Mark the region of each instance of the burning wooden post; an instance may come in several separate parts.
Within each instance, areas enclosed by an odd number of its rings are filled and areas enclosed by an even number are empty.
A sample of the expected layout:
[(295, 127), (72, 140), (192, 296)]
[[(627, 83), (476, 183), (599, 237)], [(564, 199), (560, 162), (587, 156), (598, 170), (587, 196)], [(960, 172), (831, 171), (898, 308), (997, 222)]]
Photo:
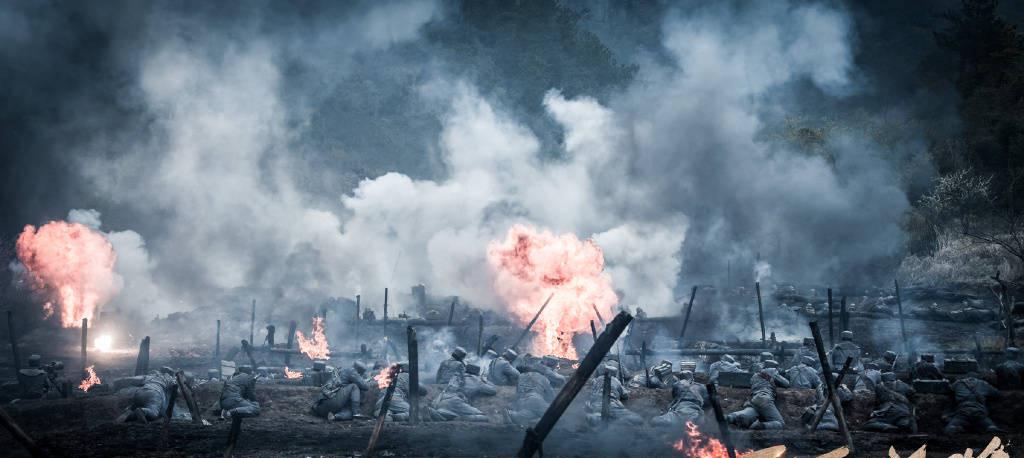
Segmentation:
[(759, 281), (755, 282), (755, 287), (757, 299), (761, 334), (762, 347), (767, 349), (767, 344), (765, 324), (764, 319), (763, 307), (761, 294), (760, 285)]
[(833, 408), (833, 412), (836, 417), (840, 432), (844, 438), (852, 454), (853, 448), (854, 450), (852, 437), (849, 432), (841, 404), (835, 389), (836, 384), (832, 374), (818, 326), (816, 320), (809, 323), (822, 369), (823, 376), (826, 384), (826, 391)]
[(387, 322), (388, 318), (388, 288), (385, 288), (384, 296), (383, 313), (383, 321)]
[[(295, 320), (291, 320), (289, 324), (289, 329), (287, 338), (286, 342), (288, 351), (293, 348), (294, 338), (297, 327), (297, 323)], [(291, 352), (285, 354), (284, 362), (286, 366), (290, 364), (290, 360)]]
[(220, 355), (220, 348), (221, 326), (221, 320), (216, 320), (216, 333), (215, 348), (214, 357), (215, 363), (219, 365)]
[(407, 330), (409, 375), (409, 382), (410, 422), (414, 424), (419, 421), (419, 389), (418, 356), (418, 341), (415, 329), (411, 326), (407, 326)]
[(712, 405), (723, 443), (726, 447), (729, 458), (736, 458), (736, 453), (733, 445), (724, 413), (718, 398), (716, 385), (713, 383), (705, 384), (709, 396), (709, 400)]
[(140, 343), (134, 375), (137, 376), (148, 374), (150, 347), (150, 337), (146, 336)]
[(233, 455), (233, 451), (240, 435), (240, 430), (243, 417), (235, 416), (232, 418), (232, 422), (229, 433), (227, 446), (224, 454), (224, 458), (231, 458)]
[(81, 361), (82, 375), (86, 374), (87, 362), (87, 338), (88, 322), (88, 318), (82, 318), (81, 343)]
[[(812, 421), (805, 431), (809, 433), (814, 432), (825, 414), (829, 405), (831, 404), (829, 400), (827, 400), (817, 407)], [(835, 382), (834, 388), (838, 389), (844, 378), (849, 372), (853, 359), (852, 357), (847, 357), (843, 367), (840, 371)]]
[(13, 360), (15, 368), (15, 373), (21, 369), (21, 363), (17, 340), (15, 333), (15, 327), (13, 323), (13, 313), (9, 309), (6, 313), (10, 341), (12, 352)]
[(698, 288), (697, 286), (693, 286), (691, 292), (691, 296), (689, 301), (682, 328), (680, 334), (680, 346), (684, 345), (684, 341), (683, 341), (688, 324), (695, 296)]
[(527, 336), (532, 327), (536, 322), (541, 314), (547, 306), (553, 297), (553, 293), (551, 293), (547, 299), (529, 323), (524, 329), (518, 338), (515, 342), (510, 348), (517, 349), (522, 340)]
[(250, 331), (249, 342), (254, 342), (254, 327), (256, 311), (256, 299), (252, 299), (251, 312)]
[[(33, 439), (25, 433), (12, 417), (9, 416), (5, 410), (0, 409), (0, 424), (13, 436), (16, 441), (29, 451), (30, 455), (34, 457), (47, 457), (50, 455), (39, 448)], [(10, 312), (8, 312), (8, 318), (10, 318)]]
[(482, 337), (484, 329), (484, 320), (482, 312), (478, 317), (479, 318), (478, 323), (478, 329), (477, 350), (478, 356), (483, 356), (483, 349), (482, 351), (483, 342)]
[(520, 458), (530, 458), (541, 449), (544, 440), (551, 431), (558, 420), (579, 392), (586, 384), (592, 374), (618, 338), (624, 331), (633, 318), (629, 313), (623, 311), (618, 314), (599, 337), (595, 344), (580, 363), (578, 368), (563, 387), (535, 426), (527, 429), (522, 446), (517, 455)]
[(828, 318), (829, 342), (830, 347), (835, 345), (834, 335), (833, 316), (833, 301), (832, 288), (828, 288), (827, 291)]
[(370, 439), (365, 455), (368, 458), (374, 456), (376, 447), (383, 429), (384, 424), (397, 383), (397, 377), (401, 367), (396, 364), (391, 366), (385, 370), (387, 374), (380, 374), (385, 377), (388, 384), (386, 389), (384, 398), (382, 400), (381, 407), (377, 417), (375, 426)]
[(603, 379), (602, 393), (603, 397), (602, 401), (601, 418), (602, 422), (607, 423), (611, 421), (610, 410), (611, 382), (611, 377), (609, 373), (605, 372)]
[(203, 424), (200, 410), (191, 390), (187, 383), (183, 372), (179, 370), (174, 374), (177, 381), (178, 387), (184, 399), (192, 417), (192, 423), (195, 424), (202, 425)]

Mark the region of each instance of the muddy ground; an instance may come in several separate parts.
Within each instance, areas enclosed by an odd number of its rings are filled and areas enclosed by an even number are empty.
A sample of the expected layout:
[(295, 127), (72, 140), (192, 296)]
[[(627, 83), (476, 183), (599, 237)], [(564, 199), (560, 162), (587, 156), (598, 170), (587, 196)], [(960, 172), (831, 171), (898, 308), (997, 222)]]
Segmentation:
[[(186, 419), (172, 421), (165, 437), (163, 424), (115, 424), (113, 420), (128, 402), (124, 394), (81, 394), (80, 398), (43, 401), (20, 401), (4, 407), (33, 438), (54, 455), (85, 457), (114, 456), (222, 456), (230, 422), (222, 420), (212, 414), (221, 384), (211, 381), (196, 390), (199, 403), (210, 426), (195, 426)], [(284, 456), (362, 456), (374, 425), (371, 421), (327, 422), (306, 413), (318, 390), (314, 387), (265, 383), (258, 386), (257, 393), (264, 410), (259, 418), (245, 419), (235, 455), (257, 457)], [(512, 387), (500, 387), (498, 396), (474, 401), (490, 417), (490, 424), (461, 423), (387, 424), (379, 448), (381, 456), (436, 457), (479, 456), (513, 456), (523, 440), (524, 430), (506, 422), (502, 408), (514, 397)], [(588, 430), (582, 420), (582, 394), (545, 443), (545, 455), (571, 457), (596, 456), (635, 457), (660, 456), (682, 456), (670, 446), (684, 436), (682, 430), (660, 430), (649, 427)], [(853, 433), (859, 456), (885, 456), (891, 444), (905, 456), (926, 442), (931, 456), (946, 456), (970, 446), (979, 451), (992, 438), (987, 435), (968, 435), (952, 438), (943, 436), (941, 414), (948, 404), (945, 396), (925, 395), (920, 401), (920, 426), (922, 435), (914, 437), (862, 432)], [(807, 435), (801, 433), (799, 415), (814, 397), (810, 390), (781, 390), (779, 400), (788, 425), (784, 431), (762, 432), (732, 431), (740, 448), (751, 449), (783, 444), (790, 448), (790, 456), (813, 456), (843, 445), (838, 433), (823, 432)], [(994, 421), (1013, 432), (1002, 438), (1011, 442), (1011, 456), (1021, 456), (1024, 392), (1009, 392), (991, 408)], [(663, 412), (670, 400), (666, 391), (635, 389), (627, 406), (647, 419)], [(867, 419), (872, 401), (869, 396), (856, 399), (849, 418), (854, 430)], [(747, 395), (747, 390), (724, 388), (720, 389), (725, 411), (738, 409)], [(8, 434), (1, 433), (0, 446), (4, 456), (27, 456)], [(710, 411), (700, 429), (718, 435)], [(428, 399), (438, 392), (439, 386), (430, 385)], [(187, 412), (183, 403), (177, 410)], [(363, 408), (369, 414), (369, 401)], [(375, 399), (374, 392), (366, 400)]]

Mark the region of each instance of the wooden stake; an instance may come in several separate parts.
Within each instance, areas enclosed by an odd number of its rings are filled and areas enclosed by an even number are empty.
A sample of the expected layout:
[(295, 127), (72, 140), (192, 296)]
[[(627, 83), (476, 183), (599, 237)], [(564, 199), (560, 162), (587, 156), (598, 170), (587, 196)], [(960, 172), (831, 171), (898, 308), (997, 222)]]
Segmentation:
[(9, 337), (12, 350), (13, 360), (15, 368), (15, 373), (21, 369), (21, 363), (17, 340), (15, 332), (15, 327), (13, 321), (13, 313), (9, 309), (6, 313), (9, 333)]
[(40, 449), (32, 438), (25, 433), (24, 431), (5, 410), (0, 409), (0, 423), (14, 438), (21, 445), (34, 457), (48, 457), (49, 454)]
[(148, 374), (150, 347), (150, 337), (146, 336), (140, 343), (134, 375), (137, 376)]
[(529, 323), (524, 329), (514, 344), (510, 348), (516, 349), (521, 342), (528, 334), (530, 330), (553, 297), (553, 293), (551, 293), (547, 299), (540, 308), (533, 318)]
[(216, 320), (216, 330), (215, 351), (214, 356), (215, 362), (219, 368), (220, 362), (220, 348), (221, 326), (221, 320)]
[(388, 320), (388, 288), (385, 288), (384, 296), (383, 313), (383, 320), (386, 321)]
[(167, 409), (165, 413), (161, 441), (165, 448), (168, 440), (170, 424), (173, 414), (173, 412), (177, 398), (178, 388), (176, 385), (171, 391)]
[(908, 360), (908, 366), (913, 365), (915, 360), (912, 348), (909, 342), (906, 330), (899, 285), (898, 283), (898, 279), (894, 279), (895, 292), (898, 306), (898, 314), (900, 322), (901, 336), (903, 341), (905, 353), (907, 354)]
[(88, 320), (87, 318), (82, 318), (81, 345), (81, 366), (83, 377), (84, 377), (86, 373), (87, 361), (87, 342)]
[(828, 317), (829, 344), (830, 348), (835, 345), (834, 333), (833, 318), (833, 301), (832, 288), (828, 288), (827, 291)]
[[(816, 430), (828, 408), (831, 403), (830, 400), (826, 400), (819, 406), (818, 406), (811, 424), (806, 428), (806, 432), (810, 433)], [(835, 388), (838, 389), (847, 373), (849, 372), (853, 359), (852, 357), (847, 357), (843, 367), (839, 373), (838, 377), (835, 382)]]
[(242, 349), (247, 356), (251, 364), (254, 374), (258, 365), (257, 364), (254, 358), (251, 345), (249, 342), (243, 339), (241, 342)]
[(572, 401), (585, 385), (604, 357), (632, 320), (632, 316), (624, 311), (619, 313), (611, 323), (607, 326), (593, 346), (581, 362), (577, 370), (562, 388), (535, 426), (527, 429), (523, 444), (517, 454), (518, 458), (529, 458), (542, 449), (543, 442)]
[(758, 305), (759, 319), (761, 332), (762, 348), (767, 348), (767, 343), (763, 309), (762, 300), (759, 281), (755, 282), (755, 286)]
[(224, 454), (224, 458), (231, 458), (233, 455), (233, 451), (240, 435), (240, 430), (242, 421), (242, 417), (234, 416), (232, 418), (232, 422), (229, 433), (227, 446)]
[[(293, 348), (294, 338), (297, 327), (297, 322), (293, 319), (289, 324), (289, 331), (286, 342), (287, 344), (287, 349), (291, 350)], [(290, 360), (291, 352), (285, 354), (285, 364), (286, 366), (290, 364)]]
[(852, 436), (850, 435), (843, 410), (835, 388), (836, 384), (832, 374), (818, 326), (816, 320), (809, 323), (822, 369), (822, 373), (826, 384), (827, 392), (840, 428), (840, 433), (844, 438), (850, 451), (854, 451)]
[(254, 298), (252, 301), (251, 311), (250, 334), (249, 342), (254, 342), (254, 327), (256, 311), (256, 301)]
[(450, 311), (447, 323), (447, 326), (451, 326), (453, 322), (454, 313), (455, 307), (457, 300), (457, 298), (453, 298), (453, 299), (450, 305)]
[(359, 339), (359, 335), (361, 318), (361, 295), (356, 295), (355, 320), (354, 341), (355, 339), (356, 348), (359, 348), (360, 343)]
[(641, 364), (644, 369), (645, 377), (645, 387), (650, 387), (650, 379), (649, 368), (646, 363), (646, 354), (647, 352), (646, 341), (644, 340), (641, 347)]
[(201, 425), (203, 424), (200, 411), (197, 403), (182, 371), (178, 371), (175, 375), (178, 384), (178, 388), (186, 402), (186, 403), (191, 415), (193, 424)]
[(725, 416), (717, 395), (717, 387), (713, 382), (705, 385), (709, 396), (709, 400), (712, 405), (722, 440), (727, 449), (728, 456), (731, 458), (736, 458), (736, 453), (731, 438), (728, 425), (726, 421)]
[(602, 390), (603, 398), (602, 403), (601, 418), (602, 422), (607, 423), (611, 421), (610, 410), (611, 382), (610, 374), (606, 372), (603, 377), (603, 385)]
[(596, 343), (597, 338), (597, 334), (596, 327), (594, 322), (591, 318), (590, 322), (590, 326), (592, 333), (593, 338)]
[(394, 367), (393, 372), (383, 398), (374, 429), (371, 436), (365, 455), (368, 458), (374, 456), (376, 447), (383, 429), (384, 423), (390, 407), (390, 403), (397, 384), (398, 369)]
[(845, 295), (841, 298), (840, 305), (840, 322), (841, 330), (844, 331), (850, 330), (849, 325), (849, 316), (846, 304), (846, 297)]
[(482, 337), (484, 329), (484, 320), (482, 312), (478, 317), (479, 318), (478, 325), (478, 329), (477, 350), (478, 356), (483, 356), (483, 352), (482, 348), (483, 346), (483, 342)]
[(688, 324), (694, 300), (698, 287), (694, 285), (691, 291), (691, 296), (688, 305), (686, 313), (684, 318), (684, 322), (680, 334), (680, 346), (684, 345), (684, 340), (685, 334)]
[(595, 304), (591, 303), (592, 307), (597, 317), (603, 328), (607, 326), (607, 325), (601, 314), (597, 308)]
[(418, 341), (415, 329), (411, 326), (407, 326), (407, 334), (409, 361), (409, 379), (410, 391), (409, 395), (410, 409), (410, 422), (414, 424), (419, 421), (419, 383), (418, 360)]

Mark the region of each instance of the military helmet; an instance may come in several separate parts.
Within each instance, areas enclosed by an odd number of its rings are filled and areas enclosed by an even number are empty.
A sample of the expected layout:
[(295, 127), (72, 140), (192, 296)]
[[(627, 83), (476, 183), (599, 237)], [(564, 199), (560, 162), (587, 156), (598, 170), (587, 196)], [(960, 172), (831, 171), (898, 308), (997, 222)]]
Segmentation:
[(1019, 348), (1015, 347), (1007, 347), (1005, 350), (1006, 355), (1008, 358), (1015, 359), (1019, 356), (1020, 351)]
[(779, 363), (777, 361), (770, 359), (763, 361), (763, 364), (765, 368), (777, 368), (779, 367)]
[(930, 362), (934, 362), (934, 355), (932, 354), (922, 354), (921, 357), (921, 361)]
[(39, 367), (41, 362), (41, 356), (36, 354), (32, 354), (28, 359), (28, 367)]
[(363, 374), (367, 369), (366, 365), (361, 361), (358, 360), (354, 361), (352, 368), (353, 367), (359, 374)]
[(558, 360), (558, 359), (553, 356), (549, 355), (546, 355), (541, 358), (543, 364), (550, 367), (554, 367), (557, 366)]
[(497, 357), (498, 356), (496, 352), (492, 349), (488, 349), (485, 353), (484, 356), (492, 359)]
[(619, 374), (618, 373), (618, 368), (614, 365), (610, 364), (606, 364), (604, 367), (604, 372), (612, 376)]
[(760, 359), (762, 362), (773, 358), (773, 357), (772, 353), (768, 352), (761, 352), (759, 355)]
[(462, 347), (457, 347), (453, 350), (452, 355), (452, 357), (458, 360), (460, 360), (466, 356), (467, 355), (467, 351)]
[(679, 372), (679, 377), (684, 380), (693, 380), (694, 376), (693, 372), (689, 370), (683, 370)]
[(238, 365), (236, 372), (240, 373), (249, 374), (251, 375), (253, 373), (253, 369), (251, 365), (240, 365), (239, 367)]
[(509, 361), (513, 361), (518, 357), (518, 353), (513, 349), (512, 348), (508, 348), (503, 352), (502, 357)]
[(804, 355), (801, 359), (801, 363), (802, 363), (809, 366), (813, 366), (817, 363), (816, 359), (810, 356)]
[(881, 375), (881, 380), (886, 382), (890, 382), (896, 380), (896, 374), (892, 372), (883, 372)]
[(883, 357), (887, 360), (895, 360), (897, 356), (897, 353), (893, 351), (889, 350), (885, 352)]
[(466, 364), (466, 372), (467, 374), (479, 376), (480, 375), (481, 367), (475, 364)]
[(174, 375), (175, 373), (174, 369), (168, 366), (163, 366), (158, 370), (162, 373), (170, 375)]
[(731, 363), (735, 363), (735, 359), (730, 355), (726, 354), (724, 354), (719, 358), (722, 360)]
[(852, 341), (853, 339), (853, 332), (848, 330), (841, 332), (841, 340), (846, 341)]

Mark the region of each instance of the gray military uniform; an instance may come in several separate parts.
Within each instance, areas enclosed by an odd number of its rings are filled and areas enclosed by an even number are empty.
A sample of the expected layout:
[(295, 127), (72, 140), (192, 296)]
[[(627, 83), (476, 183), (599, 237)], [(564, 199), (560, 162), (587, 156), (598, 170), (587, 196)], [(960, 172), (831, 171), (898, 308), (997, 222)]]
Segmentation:
[(903, 431), (910, 431), (913, 423), (913, 406), (915, 390), (905, 383), (899, 380), (883, 381), (875, 385), (876, 410), (872, 412), (868, 421), (863, 425), (863, 429), (870, 431), (890, 432)]
[(780, 429), (784, 427), (785, 421), (775, 404), (776, 386), (789, 387), (789, 381), (779, 374), (778, 370), (773, 368), (766, 368), (751, 377), (751, 399), (744, 404), (744, 408), (739, 411), (728, 414), (725, 418), (731, 423), (745, 428), (758, 429)]
[(225, 382), (220, 398), (220, 406), (222, 411), (226, 411), (233, 417), (254, 417), (260, 415), (260, 404), (256, 402), (254, 393), (256, 380), (253, 375), (246, 373), (236, 373), (230, 379)]
[(155, 372), (144, 377), (142, 386), (133, 393), (129, 409), (135, 413), (127, 417), (126, 421), (153, 421), (165, 415), (167, 410), (171, 392), (177, 388), (176, 379), (168, 374)]
[[(396, 386), (389, 404), (388, 413), (389, 418), (394, 421), (405, 421), (409, 419), (411, 409), (411, 405), (408, 401), (411, 391), (408, 372), (402, 372), (397, 375), (395, 382)], [(379, 415), (386, 392), (385, 390), (381, 390), (375, 405), (374, 411)], [(427, 395), (427, 391), (424, 386), (420, 385), (418, 391), (421, 398)]]
[(331, 380), (321, 388), (321, 393), (311, 408), (316, 416), (325, 417), (332, 413), (335, 420), (350, 420), (359, 413), (362, 402), (362, 396), (369, 388), (365, 378), (353, 367), (348, 367), (335, 372)]
[(488, 370), (488, 379), (496, 385), (505, 386), (517, 386), (518, 380), (521, 374), (513, 365), (513, 364), (504, 357), (498, 357), (490, 362), (490, 366)]
[(1008, 360), (996, 366), (994, 370), (996, 374), (998, 389), (1018, 390), (1024, 388), (1024, 364), (1014, 360)]
[(956, 403), (956, 408), (950, 418), (945, 430), (945, 434), (957, 434), (969, 431), (992, 433), (999, 433), (1003, 431), (995, 425), (989, 417), (986, 402), (989, 398), (1000, 397), (999, 391), (983, 380), (971, 376), (958, 380), (951, 385)]
[(703, 409), (708, 399), (708, 394), (705, 386), (690, 380), (679, 380), (672, 386), (673, 396), (673, 402), (666, 413), (651, 419), (652, 426), (680, 428), (688, 422), (695, 422), (704, 415)]
[(817, 388), (820, 384), (820, 378), (817, 371), (814, 368), (802, 363), (789, 368), (786, 372), (786, 377), (789, 381), (792, 388)]
[(478, 409), (472, 406), (469, 401), (470, 394), (464, 379), (460, 377), (452, 377), (447, 385), (430, 404), (428, 411), (431, 419), (435, 421), (451, 421), (456, 420), (478, 422), (485, 422), (489, 419)]
[(744, 372), (742, 368), (736, 363), (723, 360), (720, 360), (713, 363), (709, 366), (709, 379), (711, 383), (717, 384), (719, 375), (722, 372)]
[[(628, 399), (629, 393), (619, 380), (617, 376), (613, 374), (610, 378), (611, 386), (609, 397), (609, 415), (612, 421), (633, 425), (643, 424), (643, 418), (625, 407), (622, 401)], [(586, 404), (587, 420), (590, 424), (599, 424), (601, 420), (601, 414), (604, 402), (603, 389), (604, 375), (596, 375), (591, 381), (591, 390), (589, 398)]]
[[(801, 419), (808, 427), (813, 421), (814, 416), (818, 408), (825, 403), (831, 404), (827, 394), (824, 380), (819, 378), (816, 388), (816, 404), (805, 409)], [(818, 425), (817, 430), (822, 430), (839, 431), (839, 425), (832, 406), (828, 405)], [(853, 394), (845, 385), (841, 385), (836, 393), (841, 402), (850, 402), (853, 398)]]
[(527, 372), (520, 374), (516, 387), (516, 395), (511, 408), (507, 411), (512, 422), (521, 426), (531, 426), (540, 419), (555, 396), (555, 392), (549, 380), (541, 374), (534, 372)]
[(466, 366), (464, 362), (453, 358), (449, 358), (441, 363), (438, 368), (435, 379), (435, 384), (448, 384), (451, 379), (457, 375), (460, 377), (464, 375), (466, 371)]
[(827, 354), (829, 363), (833, 369), (837, 371), (844, 366), (846, 358), (852, 357), (851, 370), (859, 373), (863, 368), (863, 364), (861, 360), (862, 351), (860, 346), (851, 341), (841, 341), (835, 345), (833, 349)]

